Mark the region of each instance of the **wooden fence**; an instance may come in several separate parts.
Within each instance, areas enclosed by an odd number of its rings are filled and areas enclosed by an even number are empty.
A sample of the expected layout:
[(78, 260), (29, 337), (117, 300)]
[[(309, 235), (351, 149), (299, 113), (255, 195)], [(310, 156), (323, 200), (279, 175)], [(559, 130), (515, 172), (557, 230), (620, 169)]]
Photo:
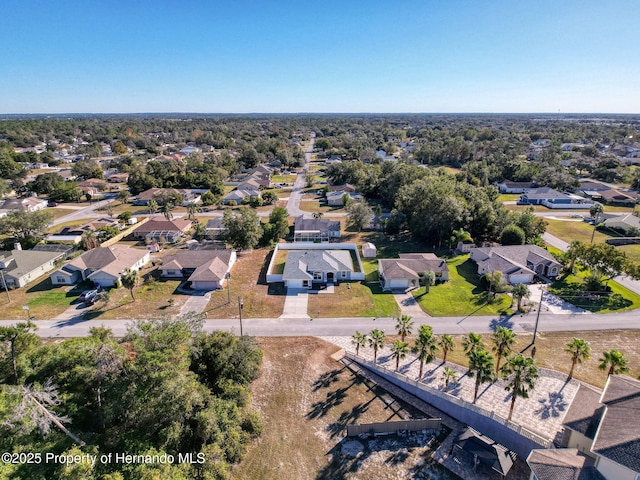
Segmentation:
[(434, 418), (432, 419), (423, 419), (396, 421), (371, 423), (356, 425), (347, 425), (347, 436), (357, 436), (361, 434), (384, 433), (391, 433), (399, 431), (439, 430), (441, 427), (441, 418)]

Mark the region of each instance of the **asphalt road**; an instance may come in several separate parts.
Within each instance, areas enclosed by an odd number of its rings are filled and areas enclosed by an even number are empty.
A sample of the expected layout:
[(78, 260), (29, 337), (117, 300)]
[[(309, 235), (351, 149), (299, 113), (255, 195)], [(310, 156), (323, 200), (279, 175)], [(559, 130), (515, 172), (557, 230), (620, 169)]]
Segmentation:
[[(305, 212), (299, 208), (302, 197), (302, 191), (305, 185), (304, 173), (298, 173), (291, 192), (290, 193), (286, 208), (290, 216), (296, 217), (305, 215)], [(311, 136), (308, 148), (305, 152), (305, 164), (304, 171), (312, 159), (311, 158), (315, 141), (315, 137)]]

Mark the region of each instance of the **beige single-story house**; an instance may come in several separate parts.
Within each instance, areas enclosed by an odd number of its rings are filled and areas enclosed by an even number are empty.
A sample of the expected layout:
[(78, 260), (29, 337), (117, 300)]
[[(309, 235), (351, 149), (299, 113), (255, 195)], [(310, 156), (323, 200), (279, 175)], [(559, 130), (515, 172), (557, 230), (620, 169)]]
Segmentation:
[(486, 247), (471, 248), (469, 257), (476, 262), (478, 266), (477, 275), (483, 275), (490, 272), (497, 271), (502, 272), (504, 280), (511, 284), (523, 283), (527, 284), (532, 283), (535, 275), (539, 275), (551, 278), (558, 276), (562, 266), (547, 250), (535, 245), (516, 245), (512, 246)]
[(149, 251), (116, 244), (108, 247), (99, 247), (88, 251), (74, 259), (64, 266), (50, 274), (51, 281), (55, 285), (72, 285), (87, 279), (93, 281), (95, 285), (107, 288), (115, 286), (126, 269), (139, 270), (151, 260)]
[(386, 291), (395, 290), (405, 290), (420, 287), (420, 279), (425, 272), (430, 271), (434, 272), (437, 280), (442, 281), (448, 281), (449, 277), (449, 273), (448, 266), (445, 260), (441, 259), (432, 253), (406, 253), (401, 255), (399, 259), (378, 259), (378, 270), (380, 282), (382, 289)]
[(161, 276), (164, 278), (185, 279), (191, 283), (191, 288), (195, 290), (204, 290), (209, 291), (223, 288), (227, 281), (227, 277), (237, 258), (234, 250), (226, 249), (224, 250), (182, 250), (166, 258), (161, 268)]

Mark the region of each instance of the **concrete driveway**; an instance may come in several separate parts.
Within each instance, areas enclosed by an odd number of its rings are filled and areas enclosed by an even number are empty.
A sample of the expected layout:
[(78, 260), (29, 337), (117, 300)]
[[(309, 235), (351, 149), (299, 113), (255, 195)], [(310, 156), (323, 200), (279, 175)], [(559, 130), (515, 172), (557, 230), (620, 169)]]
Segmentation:
[(285, 300), (285, 304), (283, 309), (283, 313), (280, 318), (286, 319), (284, 318), (308, 319), (310, 318), (307, 312), (308, 304), (308, 289), (300, 289), (288, 288)]

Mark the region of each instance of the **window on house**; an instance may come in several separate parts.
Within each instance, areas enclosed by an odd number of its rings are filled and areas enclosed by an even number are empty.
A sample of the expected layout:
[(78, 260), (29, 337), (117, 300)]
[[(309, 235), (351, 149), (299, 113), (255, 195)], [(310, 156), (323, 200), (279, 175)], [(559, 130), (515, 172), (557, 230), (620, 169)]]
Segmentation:
[(344, 271), (340, 272), (341, 279), (342, 278), (346, 278), (347, 276), (347, 272), (345, 271)]
[(61, 276), (56, 276), (56, 282), (59, 283), (66, 283), (66, 281), (65, 277)]
[(322, 280), (322, 273), (320, 272), (314, 272), (313, 276), (314, 280)]

